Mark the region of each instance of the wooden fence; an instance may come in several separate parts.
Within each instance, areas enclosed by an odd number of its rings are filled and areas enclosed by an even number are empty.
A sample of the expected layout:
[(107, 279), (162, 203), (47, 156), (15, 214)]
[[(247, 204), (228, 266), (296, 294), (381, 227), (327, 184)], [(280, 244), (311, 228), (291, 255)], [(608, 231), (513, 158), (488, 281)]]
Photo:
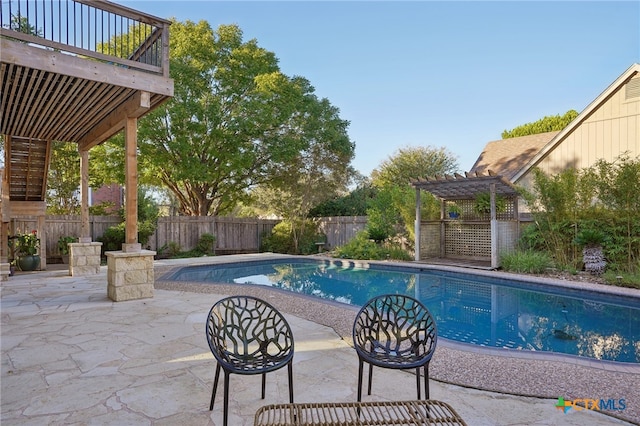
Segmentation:
[[(189, 250), (195, 247), (202, 234), (208, 233), (216, 236), (216, 253), (223, 254), (259, 252), (263, 235), (268, 235), (279, 220), (205, 216), (201, 217), (179, 216), (171, 216), (158, 218), (156, 232), (150, 237), (146, 248), (156, 251), (172, 243), (178, 244), (181, 250)], [(318, 219), (320, 230), (327, 236), (326, 247), (333, 248), (343, 245), (353, 238), (357, 232), (365, 228), (367, 221), (366, 216), (347, 217), (326, 217)], [(63, 236), (79, 237), (81, 228), (81, 219), (79, 215), (47, 215), (45, 221), (44, 233), (46, 240), (47, 258), (55, 258), (60, 256), (57, 244), (59, 238)], [(116, 216), (89, 216), (90, 236), (93, 241), (98, 241), (107, 228), (118, 224), (121, 220)], [(11, 220), (10, 234), (29, 232), (37, 227), (37, 218), (29, 216)]]
[(339, 216), (337, 217), (328, 217), (318, 218), (319, 222), (319, 228), (327, 237), (327, 248), (333, 248), (341, 246), (345, 244), (353, 238), (357, 233), (365, 228), (367, 223), (367, 216)]

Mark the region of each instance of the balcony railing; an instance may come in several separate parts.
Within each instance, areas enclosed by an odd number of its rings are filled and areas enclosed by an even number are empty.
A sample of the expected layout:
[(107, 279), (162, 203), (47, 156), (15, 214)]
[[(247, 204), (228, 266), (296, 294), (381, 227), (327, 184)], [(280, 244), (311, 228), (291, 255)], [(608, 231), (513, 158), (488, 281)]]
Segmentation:
[(170, 22), (106, 1), (82, 0), (2, 0), (0, 7), (0, 35), (41, 47), (117, 65), (169, 77), (168, 54)]

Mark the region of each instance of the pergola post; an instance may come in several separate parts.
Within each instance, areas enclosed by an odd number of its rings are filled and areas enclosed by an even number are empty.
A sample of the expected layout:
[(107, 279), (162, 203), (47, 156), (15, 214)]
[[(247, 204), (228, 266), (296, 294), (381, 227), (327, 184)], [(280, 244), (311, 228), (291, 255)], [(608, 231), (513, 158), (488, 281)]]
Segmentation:
[(495, 269), (499, 267), (498, 248), (497, 221), (496, 198), (496, 184), (492, 182), (489, 186), (490, 190), (490, 228), (491, 250), (491, 268)]
[(420, 261), (420, 253), (421, 221), (421, 190), (418, 188), (416, 188), (416, 213), (414, 233), (415, 239), (414, 245), (415, 249), (415, 253), (414, 257), (415, 261)]

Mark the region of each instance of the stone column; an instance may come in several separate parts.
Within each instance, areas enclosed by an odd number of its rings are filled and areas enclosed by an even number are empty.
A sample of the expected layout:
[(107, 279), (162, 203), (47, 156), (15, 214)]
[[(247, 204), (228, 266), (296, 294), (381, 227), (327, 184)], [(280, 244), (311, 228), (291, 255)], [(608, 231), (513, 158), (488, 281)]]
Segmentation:
[(114, 251), (110, 252), (106, 252), (108, 274), (107, 279), (108, 283), (107, 294), (110, 299), (117, 302), (122, 301), (145, 298), (152, 298), (154, 293), (154, 274), (153, 263), (156, 252), (147, 250), (141, 250), (136, 252)]
[(69, 243), (69, 275), (74, 276), (82, 276), (95, 275), (100, 272), (101, 260), (101, 242), (90, 242), (86, 243)]

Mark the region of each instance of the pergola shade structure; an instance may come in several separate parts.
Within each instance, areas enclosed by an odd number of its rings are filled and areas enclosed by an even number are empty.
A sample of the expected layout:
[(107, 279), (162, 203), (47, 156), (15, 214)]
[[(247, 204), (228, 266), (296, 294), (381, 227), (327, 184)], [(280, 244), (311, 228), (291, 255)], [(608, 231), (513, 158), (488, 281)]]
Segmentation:
[[(10, 219), (27, 215), (44, 216), (46, 184), (52, 140), (77, 144), (81, 160), (81, 177), (80, 188), (82, 203), (83, 238), (89, 238), (88, 193), (88, 151), (124, 129), (127, 157), (125, 206), (127, 243), (137, 242), (137, 187), (136, 132), (138, 119), (173, 96), (173, 81), (169, 76), (169, 21), (106, 1), (86, 0), (70, 0), (59, 2), (44, 0), (6, 0), (0, 7), (0, 134), (4, 136), (5, 160), (1, 203), (2, 241), (6, 241)], [(6, 262), (7, 252), (3, 242), (0, 263)], [(121, 43), (112, 43), (114, 37), (121, 37)]]
[[(412, 180), (411, 185), (417, 190), (416, 217), (416, 253), (415, 257), (417, 261), (432, 259), (451, 259), (463, 263), (467, 262), (494, 268), (499, 267), (499, 252), (514, 249), (519, 234), (518, 211), (518, 189), (507, 179), (490, 171), (486, 174), (474, 174), (437, 176)], [(420, 191), (427, 191), (441, 200), (441, 215), (439, 220), (421, 220), (420, 207)], [(485, 211), (478, 211), (477, 200), (481, 193), (490, 198), (490, 207)], [(446, 215), (447, 211), (454, 203), (460, 211), (460, 216), (452, 220)]]

